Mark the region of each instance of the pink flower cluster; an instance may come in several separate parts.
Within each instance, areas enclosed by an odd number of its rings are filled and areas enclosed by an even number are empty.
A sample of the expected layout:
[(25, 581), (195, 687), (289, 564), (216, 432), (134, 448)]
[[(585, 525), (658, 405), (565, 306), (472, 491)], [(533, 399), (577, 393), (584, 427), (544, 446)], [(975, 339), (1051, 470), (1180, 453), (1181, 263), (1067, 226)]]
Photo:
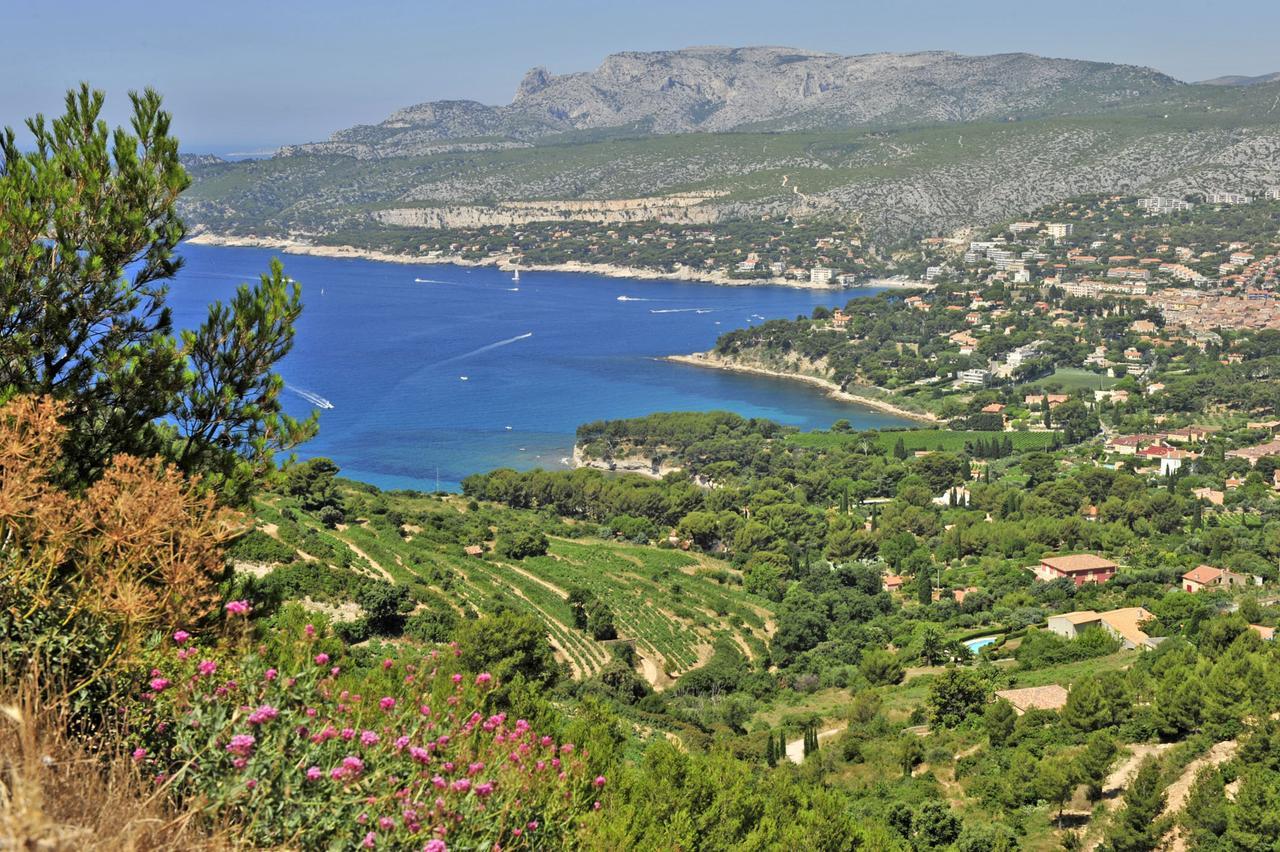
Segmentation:
[[(403, 668), (406, 682), (370, 695), (362, 691), (388, 682), (381, 673), (350, 676), (351, 689), (341, 689), (328, 655), (311, 646), (300, 658), (314, 660), (315, 666), (287, 667), (277, 658), (278, 670), (267, 666), (265, 646), (225, 664), (236, 679), (215, 681), (220, 662), (201, 658), (199, 644), (188, 634), (175, 633), (167, 658), (178, 656), (177, 670), (163, 666), (150, 674), (151, 699), (143, 706), (152, 723), (138, 728), (171, 732), (134, 751), (134, 760), (176, 780), (185, 795), (199, 795), (246, 826), (289, 809), (308, 835), (299, 838), (300, 845), (322, 844), (346, 830), (346, 848), (376, 845), (444, 852), (449, 846), (490, 849), (528, 843), (532, 832), (550, 849), (574, 827), (574, 818), (590, 810), (606, 779), (586, 775), (585, 756), (574, 745), (535, 733), (527, 720), (463, 709), (481, 705), (497, 680), (489, 672), (463, 676), (434, 651), (420, 665), (388, 659), (381, 662), (382, 671)], [(231, 773), (225, 761), (191, 760), (214, 738), (231, 758)], [(305, 629), (304, 649), (316, 634)], [(305, 782), (306, 795), (289, 795)]]

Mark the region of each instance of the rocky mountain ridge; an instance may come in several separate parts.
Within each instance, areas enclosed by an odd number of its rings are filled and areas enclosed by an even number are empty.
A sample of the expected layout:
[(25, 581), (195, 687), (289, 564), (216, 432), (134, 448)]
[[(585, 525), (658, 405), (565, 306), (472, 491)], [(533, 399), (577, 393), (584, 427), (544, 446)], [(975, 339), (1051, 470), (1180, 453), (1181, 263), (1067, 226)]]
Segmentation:
[(660, 52), (626, 52), (610, 55), (593, 71), (553, 75), (544, 66), (531, 69), (520, 82), (509, 105), (491, 106), (468, 100), (430, 101), (398, 110), (381, 123), (339, 130), (328, 141), (282, 148), (283, 155), (334, 153), (361, 158), (418, 155), (439, 149), (442, 142), (501, 145), (528, 143), (558, 134), (622, 129), (653, 134), (901, 126), (1097, 112), (1180, 86), (1178, 81), (1151, 68), (1012, 53), (987, 56), (967, 56), (949, 52), (881, 53), (852, 56), (780, 47), (704, 47)]

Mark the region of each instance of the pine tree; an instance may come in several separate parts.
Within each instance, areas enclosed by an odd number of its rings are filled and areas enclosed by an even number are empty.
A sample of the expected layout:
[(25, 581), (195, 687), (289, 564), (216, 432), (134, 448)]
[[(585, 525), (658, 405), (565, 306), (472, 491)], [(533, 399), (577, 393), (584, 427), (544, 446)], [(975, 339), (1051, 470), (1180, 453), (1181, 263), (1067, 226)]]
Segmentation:
[(1142, 762), (1136, 775), (1124, 794), (1124, 806), (1113, 822), (1108, 838), (1107, 848), (1113, 852), (1150, 852), (1164, 833), (1163, 821), (1157, 822), (1157, 818), (1165, 806), (1165, 797), (1160, 780), (1159, 762), (1154, 758), (1149, 757)]
[(1219, 837), (1226, 831), (1228, 821), (1224, 779), (1217, 767), (1205, 766), (1197, 775), (1189, 792), (1181, 818), (1182, 825), (1187, 829), (1196, 845), (1209, 845), (1205, 842), (1211, 837)]
[(1101, 797), (1104, 780), (1117, 752), (1116, 743), (1106, 734), (1100, 731), (1091, 735), (1083, 752), (1077, 757), (1076, 764), (1078, 779), (1087, 786), (1087, 796), (1090, 801), (1096, 801)]
[(1111, 712), (1098, 680), (1088, 679), (1075, 684), (1062, 711), (1062, 720), (1067, 726), (1084, 733), (1095, 731), (1108, 725), (1111, 720)]
[(1227, 825), (1225, 836), (1228, 848), (1240, 850), (1258, 850), (1275, 849), (1274, 842), (1280, 832), (1280, 798), (1273, 779), (1263, 771), (1252, 768), (1243, 778), (1235, 799), (1227, 811)]

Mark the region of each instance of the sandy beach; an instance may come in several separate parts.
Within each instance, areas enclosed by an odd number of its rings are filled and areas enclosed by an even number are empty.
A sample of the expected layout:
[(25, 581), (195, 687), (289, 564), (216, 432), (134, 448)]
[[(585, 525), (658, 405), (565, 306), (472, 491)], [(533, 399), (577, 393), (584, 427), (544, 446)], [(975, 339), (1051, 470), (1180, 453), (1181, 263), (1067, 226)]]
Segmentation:
[(819, 377), (781, 371), (756, 366), (732, 363), (708, 353), (696, 353), (688, 355), (675, 355), (664, 357), (666, 361), (693, 366), (751, 374), (807, 383), (825, 390), (828, 397), (904, 418), (926, 423), (940, 422), (936, 416), (903, 408), (884, 400), (841, 389), (836, 383)]
[[(478, 260), (469, 259), (458, 256), (399, 254), (347, 246), (319, 245), (297, 239), (229, 236), (203, 232), (190, 237), (185, 241), (199, 245), (277, 249), (282, 253), (334, 258), (354, 258), (413, 265), (455, 265), (467, 267), (493, 266), (505, 270), (541, 271), (591, 274), (609, 277), (648, 280), (668, 280), (742, 287), (772, 285), (814, 290), (835, 291), (850, 289), (837, 284), (814, 284), (808, 281), (775, 277), (751, 279), (731, 279), (722, 271), (705, 272), (687, 267), (674, 271), (573, 261), (555, 264), (515, 264), (511, 255), (497, 255)], [(918, 282), (905, 282), (893, 279), (876, 279), (858, 287), (891, 289), (928, 287)]]

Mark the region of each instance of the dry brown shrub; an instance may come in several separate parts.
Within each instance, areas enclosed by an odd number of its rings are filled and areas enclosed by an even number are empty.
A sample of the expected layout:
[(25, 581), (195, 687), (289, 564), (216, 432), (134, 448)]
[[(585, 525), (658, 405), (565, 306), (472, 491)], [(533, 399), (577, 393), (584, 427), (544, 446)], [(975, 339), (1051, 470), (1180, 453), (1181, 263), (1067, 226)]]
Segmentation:
[(152, 627), (195, 622), (210, 613), (217, 603), (216, 581), (224, 568), (222, 546), (244, 530), (244, 517), (216, 504), (215, 497), (158, 459), (143, 460), (125, 455), (116, 456), (100, 480), (80, 496), (69, 495), (55, 486), (51, 478), (57, 468), (64, 429), (57, 420), (62, 407), (52, 400), (19, 397), (0, 408), (0, 582), (33, 591), (28, 608), (50, 604), (52, 596), (72, 596), (74, 611), (85, 610), (104, 617), (121, 628), (126, 652), (132, 651), (144, 631)]
[[(18, 397), (0, 407), (0, 611), (16, 634), (0, 637), (0, 849), (151, 850), (224, 848), (233, 844), (200, 832), (196, 810), (173, 814), (156, 786), (138, 772), (117, 734), (110, 707), (98, 707), (106, 724), (89, 725), (73, 715), (78, 693), (91, 683), (109, 680), (113, 671), (128, 665), (146, 630), (195, 623), (217, 606), (217, 580), (224, 568), (222, 546), (244, 529), (242, 516), (217, 505), (214, 497), (161, 461), (117, 455), (100, 480), (81, 494), (68, 493), (55, 484), (65, 430), (58, 421), (63, 406), (49, 399)], [(39, 671), (41, 655), (29, 653), (32, 631), (42, 643), (50, 630), (70, 637), (84, 624), (104, 624), (119, 642), (87, 672)], [(55, 611), (54, 627), (34, 616)], [(15, 671), (14, 659), (26, 660)]]

